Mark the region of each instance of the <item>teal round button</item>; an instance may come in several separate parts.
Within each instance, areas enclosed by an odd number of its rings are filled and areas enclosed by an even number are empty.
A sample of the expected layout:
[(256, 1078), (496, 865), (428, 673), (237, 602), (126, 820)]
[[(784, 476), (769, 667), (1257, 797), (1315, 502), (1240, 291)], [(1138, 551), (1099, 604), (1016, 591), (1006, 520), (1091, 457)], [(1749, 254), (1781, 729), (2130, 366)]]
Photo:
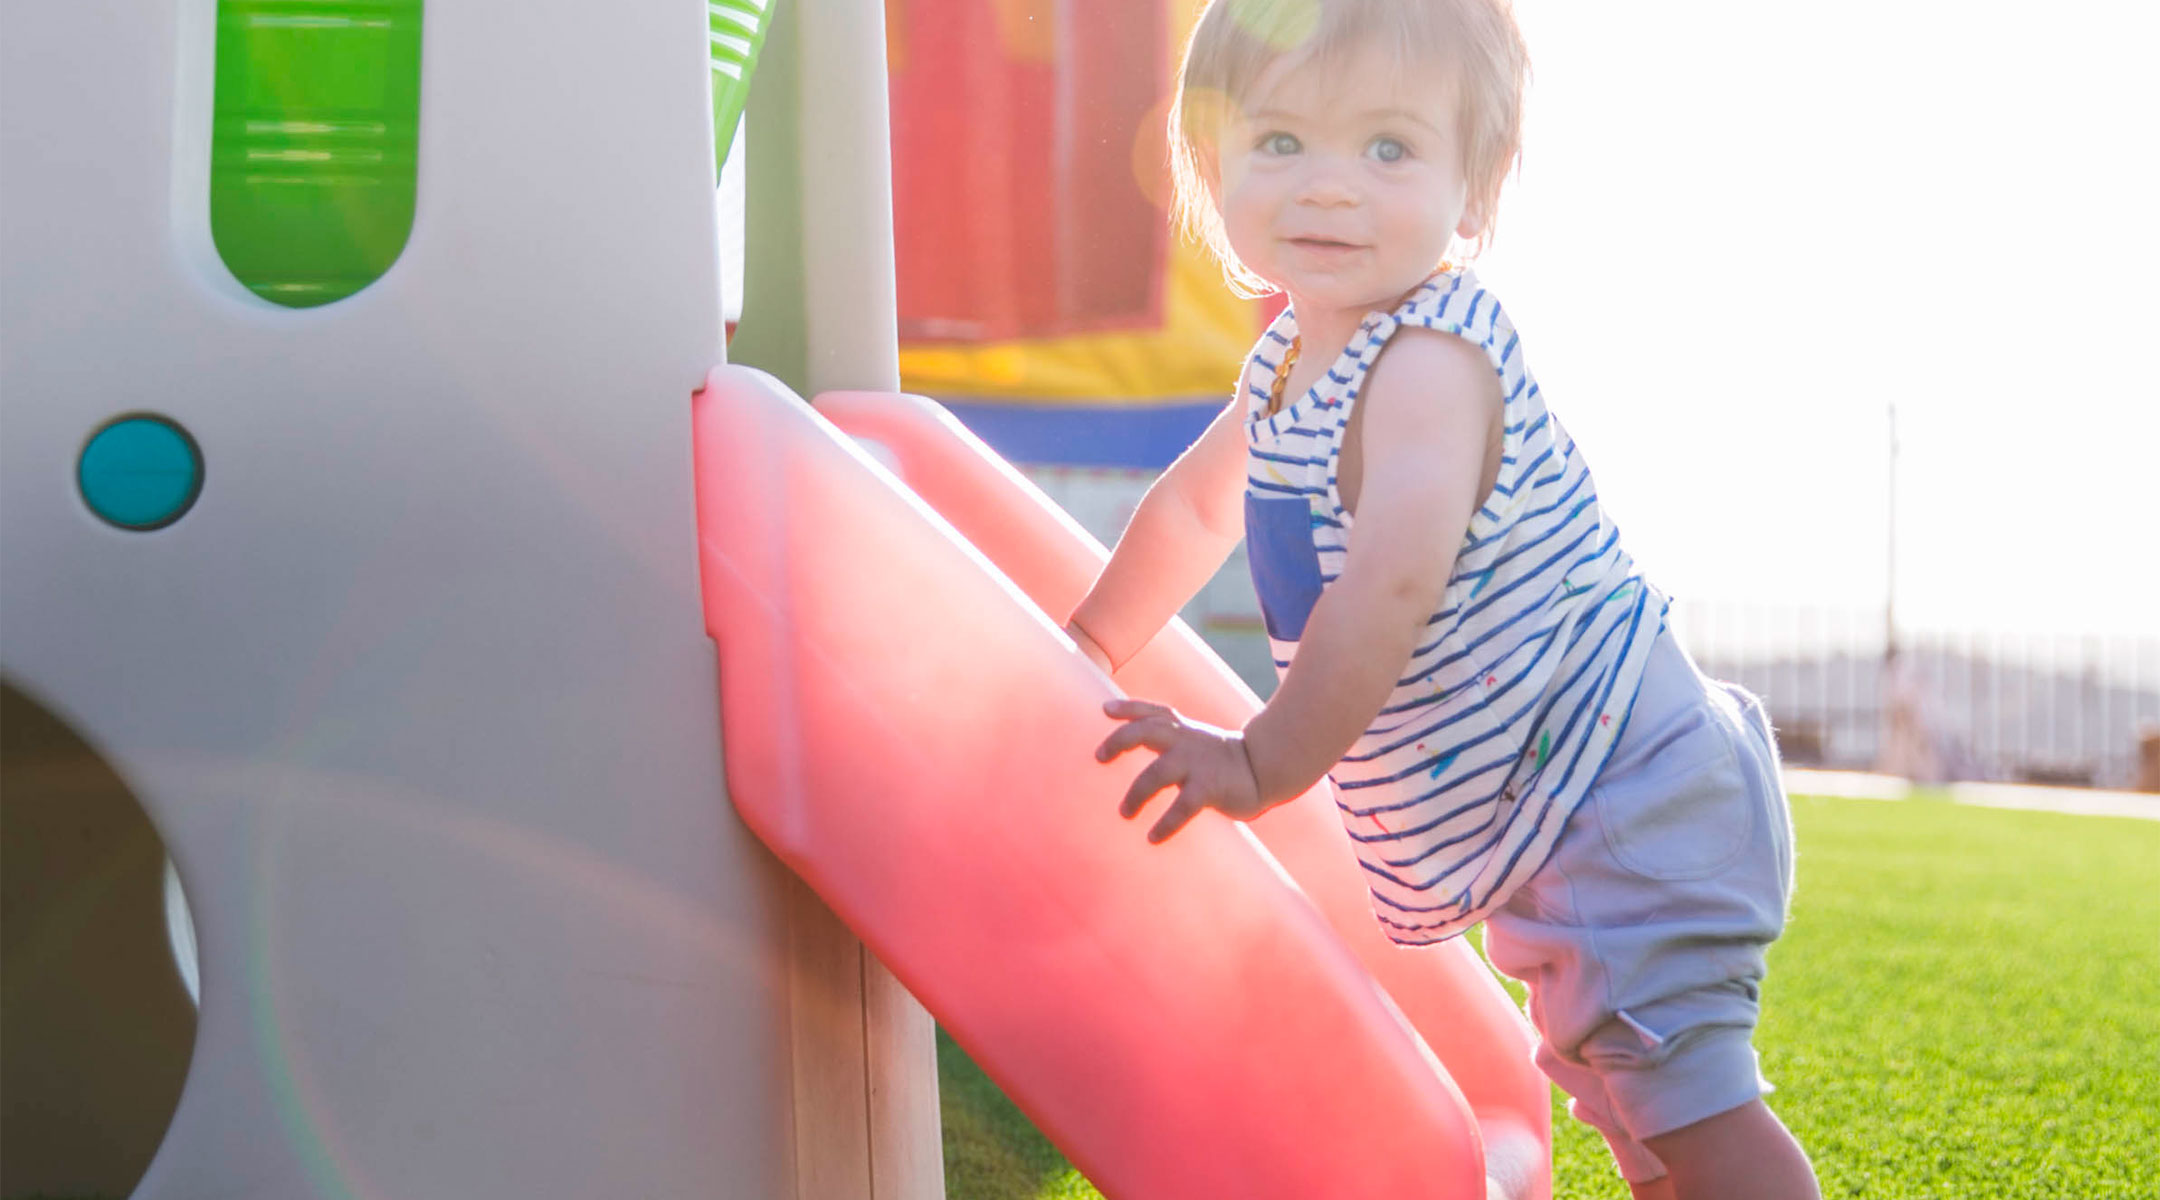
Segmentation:
[(111, 524), (128, 530), (153, 530), (172, 524), (188, 511), (200, 493), (204, 476), (200, 450), (192, 437), (175, 421), (153, 414), (127, 414), (110, 421), (96, 431), (84, 447), (78, 465), (78, 484), (83, 498), (94, 513)]

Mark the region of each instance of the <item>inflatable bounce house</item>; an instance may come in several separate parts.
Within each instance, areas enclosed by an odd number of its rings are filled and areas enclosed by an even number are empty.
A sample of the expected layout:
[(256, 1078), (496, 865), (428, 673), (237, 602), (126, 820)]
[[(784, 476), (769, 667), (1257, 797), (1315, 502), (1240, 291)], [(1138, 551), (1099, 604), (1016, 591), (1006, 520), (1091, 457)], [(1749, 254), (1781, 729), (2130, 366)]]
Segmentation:
[[(979, 0), (676, 0), (628, 5), (363, 0), (83, 0), (0, 9), (0, 810), (5, 823), (1, 1194), (267, 1200), (619, 1196), (922, 1200), (942, 1195), (932, 1018), (1112, 1198), (1549, 1197), (1549, 1100), (1522, 1019), (1470, 947), (1404, 950), (1382, 938), (1325, 787), (1249, 826), (1205, 817), (1160, 848), (1114, 811), (1139, 762), (1095, 763), (1103, 701), (1125, 690), (1240, 724), (1258, 701), (1186, 626), (1176, 624), (1110, 679), (1058, 631), (1105, 552), (953, 411), (1006, 440), (1089, 407), (1128, 407), (1140, 427), (1208, 393), (1257, 320), (1163, 236), (1145, 141), (1190, 4), (1139, 4), (1116, 30), (1080, 5)], [(748, 300), (729, 343), (714, 182), (753, 65), (747, 136)], [(992, 90), (960, 106), (928, 97), (938, 77)], [(1108, 274), (1078, 268), (1120, 245), (1133, 257)], [(901, 393), (902, 372), (955, 407)]]
[[(1119, 0), (1086, 11), (1115, 19), (1076, 20), (1078, 6), (1008, 1), (897, 0), (888, 5), (902, 386), (935, 397), (1099, 539), (1113, 542), (1150, 482), (1218, 413), (1235, 368), (1281, 303), (1261, 305), (1235, 297), (1203, 250), (1170, 234), (1165, 119), (1178, 56), (1200, 5), (1192, 0)], [(1251, 686), (1271, 690), (1276, 672), (1241, 549), (1184, 615)]]

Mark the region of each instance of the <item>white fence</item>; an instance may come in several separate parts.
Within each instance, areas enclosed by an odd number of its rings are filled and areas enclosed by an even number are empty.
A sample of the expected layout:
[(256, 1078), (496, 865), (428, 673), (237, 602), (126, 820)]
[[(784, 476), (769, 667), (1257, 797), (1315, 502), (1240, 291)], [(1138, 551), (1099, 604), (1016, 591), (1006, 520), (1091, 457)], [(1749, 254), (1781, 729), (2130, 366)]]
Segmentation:
[[(2002, 632), (1938, 632), (1904, 629), (1897, 637), (1914, 704), (1945, 778), (2128, 787), (2136, 780), (2138, 731), (2160, 725), (2160, 637), (2082, 636)], [(1704, 672), (1743, 684), (1766, 700), (1787, 759), (1798, 764), (1864, 769), (1880, 762), (1888, 717), (1882, 614), (1820, 607), (1677, 603), (1672, 624)]]

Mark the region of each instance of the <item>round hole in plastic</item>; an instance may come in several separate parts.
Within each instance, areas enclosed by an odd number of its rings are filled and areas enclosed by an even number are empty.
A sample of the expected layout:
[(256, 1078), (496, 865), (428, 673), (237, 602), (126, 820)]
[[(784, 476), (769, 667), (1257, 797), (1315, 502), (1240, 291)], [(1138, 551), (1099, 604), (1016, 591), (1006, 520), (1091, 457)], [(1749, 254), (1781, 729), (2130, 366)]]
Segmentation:
[(134, 1190), (170, 1124), (193, 1049), (197, 1014), (175, 959), (164, 899), (165, 845), (143, 809), (108, 763), (74, 730), (25, 692), (0, 682), (0, 925), (7, 933), (0, 941), (0, 1045), (0, 1196), (124, 1196)]

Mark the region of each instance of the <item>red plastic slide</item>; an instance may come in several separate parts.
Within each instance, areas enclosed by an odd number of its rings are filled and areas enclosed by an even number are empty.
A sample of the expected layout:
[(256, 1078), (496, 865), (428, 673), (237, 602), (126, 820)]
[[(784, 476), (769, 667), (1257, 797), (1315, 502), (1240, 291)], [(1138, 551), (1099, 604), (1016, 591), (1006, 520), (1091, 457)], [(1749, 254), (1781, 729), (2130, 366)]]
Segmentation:
[[(1510, 1143), (1503, 1175), (1532, 1172), (1543, 1195), (1545, 1090), (1530, 1109), (1459, 1058), (1460, 1092), (1375, 984), (1374, 948), (1353, 950), (1241, 825), (1206, 817), (1160, 848), (1114, 811), (1138, 761), (1098, 765), (1090, 751), (1111, 726), (1099, 705), (1116, 692), (1005, 574), (767, 375), (720, 367), (694, 402), (701, 563), (708, 628), (718, 642), (728, 780), (734, 802), (752, 828), (820, 893), (985, 1069), (1107, 1194), (1120, 1198), (1407, 1196), (1473, 1199), (1487, 1194), (1478, 1125)], [(1382, 958), (1442, 964), (1388, 982), (1403, 1008), (1441, 1013), (1434, 1045), (1488, 1039), (1489, 1059), (1527, 1064), (1527, 1037), (1488, 975), (1457, 971), (1445, 955), (1400, 950), (1381, 941)], [(1332, 912), (1348, 853), (1331, 868), (1317, 838), (1287, 838), (1284, 865)], [(987, 493), (995, 510), (1036, 509), (1068, 538), (1081, 535), (975, 442), (958, 443), (1010, 491)], [(1174, 694), (1135, 664), (1120, 677), (1135, 689), (1227, 722), (1238, 718)], [(1326, 796), (1310, 796), (1259, 823), (1292, 826), (1298, 805), (1334, 821)], [(937, 425), (938, 437), (880, 436), (899, 456), (961, 433)]]
[[(1389, 941), (1374, 918), (1361, 870), (1342, 832), (1330, 784), (1253, 822), (1250, 826), (1434, 1050), (1478, 1115), (1490, 1171), (1510, 1197), (1550, 1197), (1550, 1089), (1530, 1059), (1535, 1035), (1474, 949), (1462, 939), (1430, 947), (1406, 947)], [(1104, 547), (944, 409), (922, 397), (881, 393), (829, 393), (816, 398), (815, 407), (845, 433), (877, 444), (900, 478), (1050, 616), (1061, 621), (1079, 602), (1108, 557)], [(1238, 728), (1259, 708), (1259, 700), (1183, 622), (1175, 622), (1118, 671), (1113, 681), (1129, 695), (1155, 700), (1218, 726)]]

